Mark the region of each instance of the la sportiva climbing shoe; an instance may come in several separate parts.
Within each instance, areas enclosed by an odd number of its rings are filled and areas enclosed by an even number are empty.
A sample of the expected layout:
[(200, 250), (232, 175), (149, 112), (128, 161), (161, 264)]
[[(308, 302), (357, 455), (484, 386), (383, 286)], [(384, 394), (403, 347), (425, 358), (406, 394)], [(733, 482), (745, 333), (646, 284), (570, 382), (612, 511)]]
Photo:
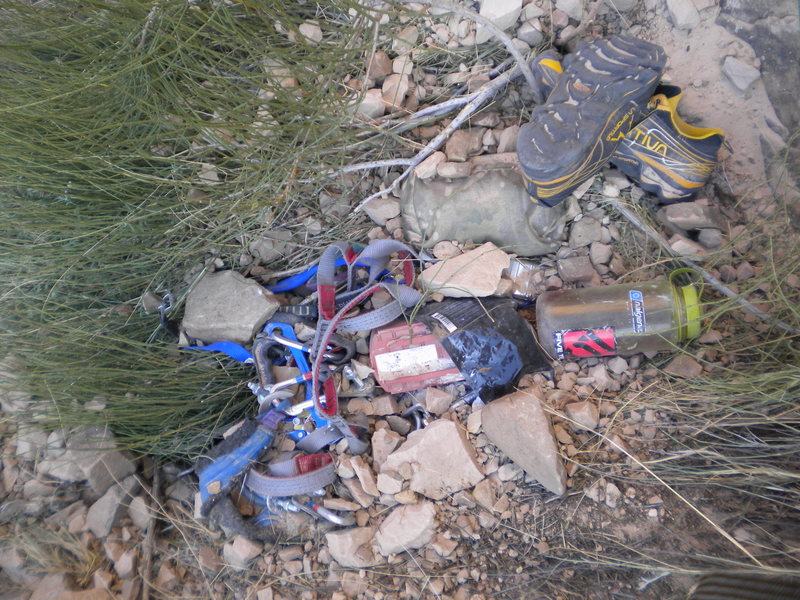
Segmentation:
[(563, 70), (545, 104), (533, 109), (530, 122), (521, 127), (517, 144), (517, 152), (531, 199), (552, 207), (561, 201), (573, 190), (600, 170), (612, 155), (618, 143), (645, 114), (644, 110), (658, 83), (666, 62), (666, 55), (661, 47), (629, 36), (618, 35), (584, 44), (563, 60)]
[(658, 196), (662, 203), (667, 204), (688, 200), (698, 192), (708, 180), (717, 162), (717, 153), (724, 140), (724, 132), (718, 129), (697, 127), (685, 123), (678, 114), (677, 108), (682, 92), (679, 87), (663, 85), (658, 87), (649, 105), (652, 112), (632, 129), (619, 144), (610, 161), (645, 190)]

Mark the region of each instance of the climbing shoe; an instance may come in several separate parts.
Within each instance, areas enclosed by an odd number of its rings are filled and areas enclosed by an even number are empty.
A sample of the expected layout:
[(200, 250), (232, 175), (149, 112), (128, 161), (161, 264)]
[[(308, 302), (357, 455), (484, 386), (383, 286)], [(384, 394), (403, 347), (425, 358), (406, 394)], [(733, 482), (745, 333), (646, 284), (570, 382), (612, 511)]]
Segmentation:
[(530, 122), (521, 127), (517, 144), (517, 152), (531, 199), (547, 206), (555, 206), (582, 183), (596, 174), (610, 158), (619, 142), (635, 124), (646, 115), (645, 110), (665, 66), (666, 56), (661, 47), (629, 36), (618, 35), (584, 44), (563, 60), (563, 73), (558, 77), (546, 103), (533, 109)]
[(619, 144), (610, 161), (645, 190), (658, 196), (662, 203), (667, 204), (688, 200), (700, 190), (707, 181), (717, 162), (717, 153), (724, 140), (724, 132), (718, 129), (696, 127), (685, 123), (678, 114), (677, 107), (682, 93), (679, 87), (664, 85), (658, 87), (648, 107), (652, 112), (632, 129)]

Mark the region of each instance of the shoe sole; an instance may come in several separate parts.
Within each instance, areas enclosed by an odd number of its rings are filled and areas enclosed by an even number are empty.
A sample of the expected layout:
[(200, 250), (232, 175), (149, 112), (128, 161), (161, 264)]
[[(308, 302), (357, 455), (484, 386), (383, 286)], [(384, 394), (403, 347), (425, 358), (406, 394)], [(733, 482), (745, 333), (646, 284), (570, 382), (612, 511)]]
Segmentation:
[(533, 109), (530, 122), (521, 127), (517, 145), (517, 152), (531, 199), (552, 207), (568, 196), (570, 192), (599, 171), (612, 155), (618, 144), (640, 118), (657, 84), (666, 63), (666, 55), (661, 47), (627, 36), (621, 35), (586, 43), (564, 60), (562, 74), (544, 105)]

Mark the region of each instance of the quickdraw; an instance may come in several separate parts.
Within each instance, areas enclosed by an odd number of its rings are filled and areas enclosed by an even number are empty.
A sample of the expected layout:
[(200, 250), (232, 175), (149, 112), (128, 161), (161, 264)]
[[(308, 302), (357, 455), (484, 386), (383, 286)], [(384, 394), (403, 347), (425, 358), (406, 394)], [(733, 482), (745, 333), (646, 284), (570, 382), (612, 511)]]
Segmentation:
[[(350, 524), (351, 519), (328, 510), (312, 500), (299, 501), (298, 497), (313, 497), (335, 480), (333, 458), (319, 450), (344, 438), (353, 454), (363, 453), (367, 447), (359, 428), (348, 423), (339, 415), (338, 395), (334, 374), (338, 369), (348, 369), (347, 377), (357, 385), (359, 380), (347, 364), (354, 354), (354, 348), (335, 332), (371, 330), (395, 320), (423, 298), (412, 286), (415, 273), (412, 258), (416, 256), (408, 246), (392, 240), (377, 240), (358, 252), (346, 243), (335, 243), (324, 252), (317, 266), (273, 287), (273, 291), (284, 291), (307, 283), (316, 275), (318, 308), (304, 312), (318, 315), (316, 334), (309, 346), (299, 342), (290, 323), (268, 322), (253, 342), (252, 353), (237, 344), (225, 342), (190, 349), (218, 351), (238, 360), (256, 365), (257, 380), (249, 385), (259, 403), (258, 416), (231, 439), (225, 440), (212, 451), (214, 458), (201, 461), (196, 468), (200, 483), (201, 514), (210, 515), (223, 497), (230, 513), (228, 494), (238, 485), (244, 498), (264, 509), (250, 523), (236, 523), (235, 529), (252, 531), (253, 526), (273, 524), (281, 511), (304, 512), (338, 525)], [(310, 433), (303, 427), (288, 434), (296, 443), (297, 449), (306, 452), (269, 463), (265, 473), (253, 467), (258, 458), (272, 442), (284, 422), (297, 420), (307, 410), (313, 426)], [(291, 355), (301, 375), (276, 383), (270, 368), (273, 361)], [(384, 306), (352, 316), (352, 311), (382, 288), (395, 298)], [(399, 284), (388, 276), (387, 268), (394, 253), (403, 261), (403, 281)], [(305, 384), (305, 401), (292, 404), (294, 394), (289, 388)], [(345, 267), (344, 291), (336, 292), (337, 268)], [(356, 267), (368, 268), (367, 283), (357, 286)], [(276, 313), (276, 317), (290, 319), (299, 311)]]

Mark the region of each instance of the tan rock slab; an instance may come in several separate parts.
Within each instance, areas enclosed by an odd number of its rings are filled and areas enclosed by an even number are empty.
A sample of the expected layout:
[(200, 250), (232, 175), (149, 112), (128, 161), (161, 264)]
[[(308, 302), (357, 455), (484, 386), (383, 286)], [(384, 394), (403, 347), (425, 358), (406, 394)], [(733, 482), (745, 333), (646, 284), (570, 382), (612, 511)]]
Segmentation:
[(508, 268), (510, 263), (510, 256), (499, 249), (490, 241), (481, 246), (465, 253), (439, 262), (426, 269), (421, 273), (419, 281), (423, 288), (429, 291), (439, 293), (449, 297), (483, 297), (492, 295), (497, 288), (501, 278), (503, 270)]
[(402, 445), (386, 459), (381, 470), (402, 473), (410, 472), (410, 489), (435, 500), (442, 499), (447, 495), (472, 486), (483, 479), (483, 472), (477, 461), (475, 450), (468, 441), (462, 429), (452, 421), (439, 420), (432, 423), (427, 427), (410, 433), (406, 442)]
[(505, 396), (495, 400), (484, 407), (481, 412), (482, 428), (489, 440), (527, 473), (546, 488), (556, 494), (563, 495), (566, 490), (566, 472), (556, 444), (550, 419), (544, 409), (544, 400), (534, 388), (528, 388)]

